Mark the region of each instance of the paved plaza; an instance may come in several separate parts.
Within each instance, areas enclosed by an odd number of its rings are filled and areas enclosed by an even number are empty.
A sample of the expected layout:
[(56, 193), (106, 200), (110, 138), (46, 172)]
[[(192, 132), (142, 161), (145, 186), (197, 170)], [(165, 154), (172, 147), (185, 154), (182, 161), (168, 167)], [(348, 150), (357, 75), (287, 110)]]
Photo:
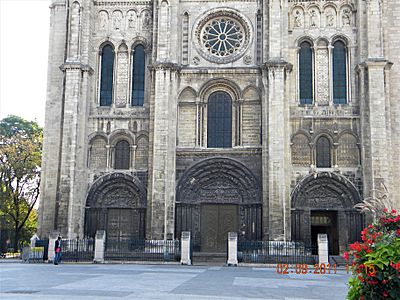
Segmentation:
[(349, 276), (342, 269), (336, 274), (317, 275), (313, 274), (299, 275), (293, 274), (283, 275), (277, 274), (275, 268), (229, 267), (165, 265), (112, 264), (62, 264), (58, 266), (47, 264), (0, 263), (0, 299), (98, 299), (164, 299), (168, 300), (187, 299), (322, 299), (344, 299), (347, 291), (346, 283)]

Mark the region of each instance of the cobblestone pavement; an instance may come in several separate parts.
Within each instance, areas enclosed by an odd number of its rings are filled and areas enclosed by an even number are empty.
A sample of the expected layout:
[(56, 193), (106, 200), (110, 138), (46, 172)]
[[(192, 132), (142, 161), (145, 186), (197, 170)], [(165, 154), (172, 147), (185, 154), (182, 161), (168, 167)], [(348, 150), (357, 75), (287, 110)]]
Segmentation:
[(285, 275), (277, 274), (275, 269), (271, 268), (197, 266), (163, 265), (111, 264), (100, 265), (96, 264), (62, 264), (57, 266), (50, 264), (43, 264), (1, 263), (0, 268), (0, 299), (98, 299), (164, 299), (168, 300), (187, 299), (298, 299), (344, 299), (347, 292), (346, 282), (349, 276), (344, 270), (338, 270), (336, 274), (327, 274), (323, 275), (311, 274), (299, 275), (292, 273)]

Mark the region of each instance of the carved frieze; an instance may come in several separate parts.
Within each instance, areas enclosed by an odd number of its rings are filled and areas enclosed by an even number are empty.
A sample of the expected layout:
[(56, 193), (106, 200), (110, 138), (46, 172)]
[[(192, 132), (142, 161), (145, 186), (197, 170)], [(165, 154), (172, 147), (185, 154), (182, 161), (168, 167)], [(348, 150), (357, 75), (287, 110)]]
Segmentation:
[(327, 45), (322, 45), (317, 47), (316, 52), (316, 69), (317, 101), (318, 105), (329, 105), (329, 61), (328, 50)]
[(124, 45), (121, 45), (118, 52), (117, 69), (117, 76), (116, 80), (117, 84), (116, 103), (116, 107), (125, 107), (127, 102), (127, 91), (129, 75), (128, 68), (128, 53), (127, 46), (123, 44)]

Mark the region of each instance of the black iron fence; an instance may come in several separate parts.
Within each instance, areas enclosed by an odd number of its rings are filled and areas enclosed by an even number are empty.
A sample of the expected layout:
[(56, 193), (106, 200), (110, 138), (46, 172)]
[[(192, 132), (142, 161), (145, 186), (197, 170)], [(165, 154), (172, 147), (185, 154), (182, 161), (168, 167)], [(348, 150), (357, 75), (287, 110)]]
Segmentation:
[(317, 245), (307, 245), (302, 242), (267, 241), (238, 241), (238, 258), (239, 262), (250, 263), (267, 263), (274, 264), (278, 263), (297, 264), (313, 264), (318, 262), (318, 256), (311, 253), (316, 253), (317, 249)]
[(94, 256), (94, 247), (95, 243), (93, 238), (86, 238), (84, 239), (63, 239), (61, 242), (61, 246), (62, 250), (61, 259), (62, 262), (93, 262)]
[(124, 241), (112, 240), (107, 240), (106, 245), (104, 259), (114, 261), (180, 261), (180, 241), (176, 240), (128, 240)]

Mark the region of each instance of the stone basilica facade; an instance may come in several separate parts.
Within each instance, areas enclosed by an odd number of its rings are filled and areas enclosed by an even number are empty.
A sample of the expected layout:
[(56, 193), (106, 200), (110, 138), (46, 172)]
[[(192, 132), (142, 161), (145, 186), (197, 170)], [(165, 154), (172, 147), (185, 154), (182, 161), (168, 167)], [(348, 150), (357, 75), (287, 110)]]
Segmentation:
[(331, 254), (337, 254), (358, 237), (365, 219), (353, 206), (385, 185), (396, 208), (400, 206), (400, 50), (400, 1), (378, 0), (52, 0), (47, 99), (43, 155), (39, 235), (46, 236), (55, 230), (68, 237), (94, 236), (96, 230), (105, 230), (108, 239), (179, 239), (182, 231), (191, 231), (195, 251), (224, 252), (227, 231), (237, 231), (240, 240), (296, 240), (315, 243), (317, 233), (328, 233)]

